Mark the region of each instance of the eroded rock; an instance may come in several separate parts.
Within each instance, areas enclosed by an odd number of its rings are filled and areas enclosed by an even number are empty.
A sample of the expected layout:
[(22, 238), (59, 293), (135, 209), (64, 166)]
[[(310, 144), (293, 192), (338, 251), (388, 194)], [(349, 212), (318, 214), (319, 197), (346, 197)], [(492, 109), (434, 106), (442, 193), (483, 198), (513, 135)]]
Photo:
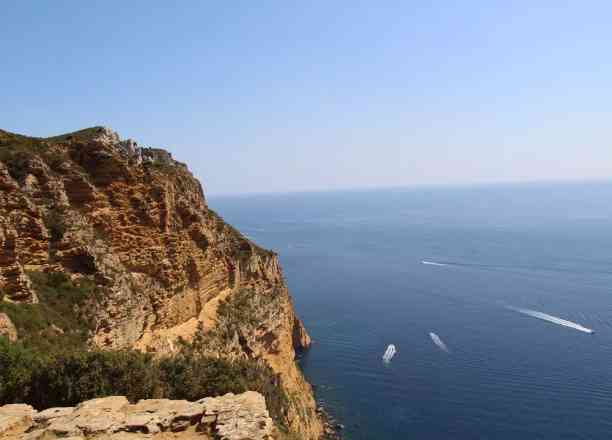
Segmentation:
[(4, 313), (0, 313), (0, 336), (4, 336), (8, 338), (9, 341), (13, 342), (17, 340), (18, 335), (17, 330), (15, 326), (8, 316)]
[(0, 438), (9, 438), (19, 440), (77, 439), (138, 440), (173, 433), (171, 438), (189, 440), (196, 438), (206, 439), (206, 433), (210, 433), (215, 438), (226, 440), (265, 440), (273, 438), (275, 428), (267, 410), (264, 397), (260, 393), (250, 391), (237, 395), (229, 394), (219, 397), (203, 399), (197, 402), (164, 399), (142, 400), (135, 404), (129, 404), (125, 397), (118, 396), (96, 399), (84, 402), (73, 408), (51, 408), (37, 413), (30, 405), (7, 405), (0, 408)]
[(204, 412), (204, 407), (201, 403), (190, 402), (183, 400), (153, 399), (147, 399), (130, 406), (127, 411), (127, 416), (125, 424), (127, 431), (136, 431), (150, 433), (169, 430), (175, 432), (184, 430), (191, 425), (195, 425), (199, 420)]
[(95, 399), (81, 403), (71, 412), (63, 416), (54, 418), (48, 426), (46, 430), (54, 435), (61, 437), (73, 435), (94, 435), (106, 432), (113, 432), (119, 430), (125, 421), (126, 416), (124, 410), (129, 404), (128, 400), (122, 396), (113, 396), (109, 397)]
[(17, 431), (25, 431), (31, 427), (33, 422), (32, 418), (35, 412), (35, 411), (30, 405), (18, 404), (11, 404), (0, 407), (0, 438), (5, 438)]
[(34, 422), (38, 424), (46, 424), (55, 419), (59, 417), (64, 417), (70, 415), (74, 411), (74, 407), (54, 407), (35, 413), (33, 417)]
[(201, 421), (202, 425), (210, 427), (215, 437), (224, 440), (241, 440), (245, 439), (256, 440), (266, 440), (272, 438), (274, 426), (267, 410), (264, 397), (256, 392), (249, 391), (238, 395), (230, 394), (215, 398), (206, 398), (199, 401), (206, 408)]

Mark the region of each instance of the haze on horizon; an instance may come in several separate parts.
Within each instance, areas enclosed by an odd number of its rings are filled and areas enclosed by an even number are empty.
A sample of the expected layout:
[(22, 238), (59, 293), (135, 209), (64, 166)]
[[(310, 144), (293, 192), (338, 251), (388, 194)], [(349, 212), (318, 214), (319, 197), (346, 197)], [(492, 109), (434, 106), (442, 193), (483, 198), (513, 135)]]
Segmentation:
[(277, 1), (220, 3), (188, 1), (175, 5), (160, 1), (118, 2), (9, 2), (3, 3), (0, 49), (2, 53), (0, 128), (33, 136), (47, 136), (103, 124), (148, 146), (162, 146), (187, 163), (211, 194), (487, 182), (606, 179), (612, 176), (611, 128), (612, 68), (608, 55), (612, 36), (612, 3), (600, 1), (491, 2), (476, 0), (454, 5), (430, 2), (283, 2)]

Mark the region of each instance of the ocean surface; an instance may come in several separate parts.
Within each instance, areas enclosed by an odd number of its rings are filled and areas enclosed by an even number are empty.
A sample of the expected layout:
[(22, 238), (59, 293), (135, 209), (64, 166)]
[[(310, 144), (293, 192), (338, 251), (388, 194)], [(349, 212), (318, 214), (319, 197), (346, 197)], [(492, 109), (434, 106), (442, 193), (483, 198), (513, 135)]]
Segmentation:
[[(315, 385), (316, 397), (345, 428), (345, 438), (354, 440), (419, 439), (612, 439), (612, 183), (584, 183), (427, 188), (223, 197), (209, 199), (209, 205), (256, 242), (278, 252), (297, 309), (315, 343), (300, 361), (308, 380)], [(594, 330), (594, 334), (542, 318), (536, 311)], [(388, 364), (380, 358), (389, 344), (395, 344), (398, 352)]]

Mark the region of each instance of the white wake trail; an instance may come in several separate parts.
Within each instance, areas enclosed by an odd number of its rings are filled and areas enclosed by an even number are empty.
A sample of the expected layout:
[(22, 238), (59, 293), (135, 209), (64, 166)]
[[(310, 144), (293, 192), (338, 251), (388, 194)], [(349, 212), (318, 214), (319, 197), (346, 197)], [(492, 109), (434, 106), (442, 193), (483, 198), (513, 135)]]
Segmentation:
[(430, 331), (429, 335), (432, 340), (436, 346), (446, 353), (449, 353), (449, 350), (445, 343), (444, 343), (438, 335)]
[(591, 329), (583, 326), (577, 323), (570, 321), (557, 317), (541, 312), (533, 310), (507, 306), (508, 309), (515, 311), (522, 314), (546, 321), (559, 325), (574, 329), (585, 333), (592, 334), (595, 332)]
[(424, 260), (423, 261), (422, 259), (421, 264), (427, 265), (440, 266), (447, 266), (447, 264), (430, 261)]

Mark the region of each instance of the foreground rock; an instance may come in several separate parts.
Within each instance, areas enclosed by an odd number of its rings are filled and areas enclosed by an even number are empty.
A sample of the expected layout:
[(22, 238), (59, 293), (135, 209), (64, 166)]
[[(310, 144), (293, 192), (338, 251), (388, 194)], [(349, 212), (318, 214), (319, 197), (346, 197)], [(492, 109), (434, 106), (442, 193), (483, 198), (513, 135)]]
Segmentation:
[(0, 438), (6, 438), (13, 433), (22, 431), (29, 428), (32, 424), (32, 418), (35, 412), (32, 406), (20, 404), (11, 404), (0, 407)]
[(164, 399), (142, 400), (135, 404), (130, 404), (124, 396), (117, 396), (95, 399), (84, 402), (73, 408), (52, 408), (37, 413), (30, 405), (7, 405), (0, 408), (0, 438), (10, 440), (84, 439), (135, 440), (148, 438), (169, 439), (272, 440), (275, 436), (275, 428), (267, 410), (264, 398), (260, 393), (250, 391), (237, 395), (229, 394), (219, 397), (203, 399), (197, 402)]
[(270, 438), (274, 428), (273, 423), (268, 414), (263, 396), (254, 392), (247, 392), (237, 396), (230, 394), (216, 398), (205, 398), (198, 402), (206, 408), (202, 419), (203, 423), (214, 426), (213, 432), (220, 439), (260, 439)]

